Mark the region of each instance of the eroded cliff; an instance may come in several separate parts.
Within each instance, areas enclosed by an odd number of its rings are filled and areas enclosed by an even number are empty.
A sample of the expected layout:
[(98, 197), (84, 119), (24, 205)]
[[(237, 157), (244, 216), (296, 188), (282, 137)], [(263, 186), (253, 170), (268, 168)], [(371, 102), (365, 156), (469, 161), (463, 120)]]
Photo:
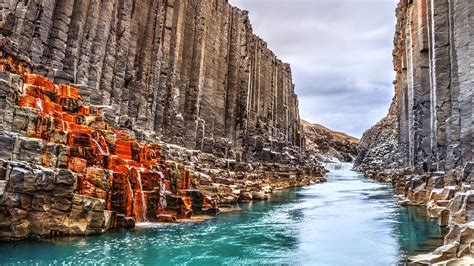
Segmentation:
[(469, 0), (438, 1), (420, 0), (400, 0), (397, 9), (397, 23), (394, 41), (393, 61), (396, 73), (394, 101), (387, 117), (374, 127), (365, 133), (361, 141), (356, 167), (365, 171), (368, 176), (393, 182), (402, 196), (401, 202), (405, 204), (426, 205), (431, 216), (438, 219), (440, 226), (451, 226), (451, 231), (445, 239), (445, 245), (429, 256), (419, 256), (413, 260), (422, 263), (442, 262), (463, 257), (462, 263), (467, 263), (471, 259), (473, 238), (472, 229), (472, 206), (473, 158), (473, 110), (472, 93), (474, 85), (474, 26), (474, 2)]
[(83, 235), (101, 233), (113, 228), (131, 227), (140, 221), (169, 222), (188, 218), (195, 214), (216, 213), (223, 204), (268, 199), (268, 193), (274, 190), (324, 181), (325, 170), (318, 161), (304, 155), (304, 139), (290, 67), (276, 58), (263, 41), (254, 34), (246, 12), (232, 6), (225, 0), (152, 0), (146, 1), (124, 0), (47, 0), (0, 1), (0, 240), (16, 240), (63, 235)]
[(403, 158), (400, 158), (398, 139), (398, 125), (397, 110), (398, 102), (395, 96), (388, 113), (387, 116), (382, 119), (375, 125), (364, 133), (358, 145), (356, 158), (354, 164), (356, 169), (365, 171), (366, 175), (371, 176), (384, 169), (389, 168), (398, 168), (402, 163)]
[(286, 150), (296, 155), (301, 151), (303, 134), (299, 121), (298, 99), (294, 92), (290, 66), (280, 61), (267, 47), (266, 43), (254, 34), (246, 12), (232, 6), (225, 0), (167, 0), (153, 1), (115, 0), (107, 1), (91, 0), (41, 1), (18, 1), (1, 2), (3, 49), (31, 63), (33, 72), (42, 74), (57, 82), (77, 85), (86, 103), (108, 106), (105, 112), (107, 121), (113, 125), (128, 125), (142, 130), (154, 132), (164, 141), (224, 157), (248, 159), (278, 155), (269, 153)]

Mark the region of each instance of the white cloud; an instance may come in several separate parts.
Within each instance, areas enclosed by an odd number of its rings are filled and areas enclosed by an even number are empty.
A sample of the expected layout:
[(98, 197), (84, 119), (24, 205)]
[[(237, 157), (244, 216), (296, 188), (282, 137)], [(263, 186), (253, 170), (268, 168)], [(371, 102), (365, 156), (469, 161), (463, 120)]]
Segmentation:
[(392, 81), (394, 77), (392, 62), (393, 35), (395, 28), (395, 14), (396, 0), (229, 0), (233, 5), (248, 10), (255, 33), (267, 41), (270, 48), (283, 60), (291, 64), (297, 92), (300, 97), (300, 109), (302, 117), (312, 122), (319, 123), (334, 129), (347, 132), (356, 136), (361, 136), (364, 130), (370, 127), (386, 114), (393, 94)]

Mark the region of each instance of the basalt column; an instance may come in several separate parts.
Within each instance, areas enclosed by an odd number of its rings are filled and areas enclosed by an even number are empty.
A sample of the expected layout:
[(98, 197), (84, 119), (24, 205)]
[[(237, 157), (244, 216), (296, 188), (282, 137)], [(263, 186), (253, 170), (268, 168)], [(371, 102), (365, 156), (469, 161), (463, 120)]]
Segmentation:
[(395, 88), (397, 102), (398, 130), (398, 144), (403, 166), (422, 171), (447, 171), (450, 177), (465, 178), (472, 172), (473, 152), (473, 112), (472, 93), (474, 85), (473, 70), (474, 36), (473, 32), (474, 2), (467, 0), (439, 1), (432, 0), (401, 0), (397, 9), (397, 26), (394, 43), (394, 65), (396, 73)]
[(413, 142), (411, 158), (413, 158), (414, 165), (418, 168), (423, 168), (427, 170), (427, 166), (423, 159), (431, 157), (431, 145), (430, 141), (431, 131), (430, 95), (429, 51), (426, 1), (415, 1), (412, 8), (408, 12), (407, 29), (409, 37), (408, 48), (409, 52), (408, 65), (409, 69), (408, 74), (409, 83), (408, 81), (408, 94), (413, 97), (411, 101), (413, 105), (411, 107), (413, 115), (413, 121), (410, 122), (412, 127), (411, 141)]
[(159, 135), (165, 141), (223, 156), (253, 160), (253, 158), (275, 160), (286, 150), (295, 155), (301, 152), (304, 139), (299, 120), (298, 100), (294, 92), (290, 67), (278, 59), (267, 47), (266, 43), (254, 34), (247, 13), (232, 6), (225, 0), (146, 0), (142, 1), (124, 0), (99, 1), (95, 0), (37, 1), (12, 0), (1, 4), (1, 18), (2, 50), (32, 63), (33, 71), (47, 76), (57, 82), (73, 84), (79, 89), (84, 101), (101, 107), (107, 120), (116, 126), (138, 129)]

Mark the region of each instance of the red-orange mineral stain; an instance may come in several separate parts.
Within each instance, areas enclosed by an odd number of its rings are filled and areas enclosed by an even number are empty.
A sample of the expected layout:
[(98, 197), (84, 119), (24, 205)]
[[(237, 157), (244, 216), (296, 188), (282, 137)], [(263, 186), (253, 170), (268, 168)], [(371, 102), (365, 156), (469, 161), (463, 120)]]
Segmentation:
[[(51, 136), (64, 136), (64, 141), (69, 148), (67, 168), (78, 174), (78, 180), (77, 191), (81, 194), (106, 200), (107, 209), (115, 210), (128, 216), (133, 216), (138, 221), (144, 221), (147, 217), (147, 209), (165, 211), (162, 206), (149, 206), (151, 193), (160, 193), (159, 188), (163, 187), (170, 192), (172, 183), (167, 179), (162, 180), (161, 171), (167, 174), (167, 168), (161, 156), (161, 147), (156, 144), (144, 144), (133, 138), (128, 131), (115, 129), (103, 120), (98, 107), (92, 107), (83, 105), (78, 89), (67, 85), (56, 85), (49, 79), (40, 75), (27, 73), (28, 68), (14, 61), (12, 56), (0, 61), (0, 71), (9, 71), (22, 75), (25, 90), (18, 100), (18, 106), (25, 108), (30, 108), (38, 111), (39, 116), (35, 125), (35, 131), (27, 135), (49, 141), (56, 141)], [(191, 178), (189, 173), (183, 165), (180, 189), (189, 189), (191, 185)], [(180, 196), (184, 205), (179, 213), (190, 213), (192, 203), (190, 197)], [(49, 166), (53, 163), (51, 154), (45, 153), (43, 157), (43, 164)], [(112, 191), (115, 184), (119, 184), (120, 188)]]

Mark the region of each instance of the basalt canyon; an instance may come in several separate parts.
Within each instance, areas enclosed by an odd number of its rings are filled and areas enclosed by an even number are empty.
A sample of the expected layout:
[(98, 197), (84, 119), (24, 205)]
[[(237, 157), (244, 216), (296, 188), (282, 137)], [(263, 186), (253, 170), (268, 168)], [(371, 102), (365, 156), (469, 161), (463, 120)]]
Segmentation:
[(474, 75), (473, 59), (474, 51), (474, 30), (472, 26), (474, 22), (474, 2), (461, 0), (445, 1), (403, 0), (397, 6), (397, 23), (394, 41), (393, 61), (396, 74), (394, 99), (388, 115), (364, 134), (359, 147), (359, 152), (355, 166), (370, 177), (392, 182), (395, 186), (402, 204), (417, 205), (425, 205), (431, 217), (436, 218), (440, 226), (448, 226), (451, 230), (444, 240), (444, 245), (428, 255), (422, 255), (412, 258), (412, 262), (420, 264), (445, 263), (458, 263), (464, 265), (473, 264), (474, 222), (473, 218), (474, 202), (472, 186), (474, 180), (473, 165), (473, 95)]
[[(99, 235), (105, 240), (108, 231), (131, 232), (138, 226), (202, 223), (231, 211), (239, 212), (239, 235), (235, 236), (229, 216), (214, 228), (158, 227), (158, 232), (172, 231), (167, 237), (184, 236), (179, 240), (194, 258), (192, 236), (207, 237), (216, 228), (230, 235), (214, 248), (243, 239), (257, 242), (265, 239), (262, 250), (270, 244), (285, 243), (293, 248), (304, 242), (305, 233), (295, 233), (296, 227), (321, 236), (322, 241), (339, 237), (334, 228), (368, 235), (364, 228), (372, 225), (367, 219), (373, 215), (376, 233), (383, 232), (390, 223), (377, 223), (400, 216), (393, 224), (410, 228), (428, 227), (429, 235), (441, 227), (449, 229), (441, 244), (402, 253), (410, 258), (397, 258), (397, 263), (421, 264), (474, 264), (474, 209), (473, 110), (472, 93), (474, 82), (474, 0), (398, 0), (393, 53), (393, 66), (396, 76), (393, 82), (394, 96), (386, 117), (364, 133), (361, 139), (303, 120), (291, 66), (282, 61), (254, 31), (248, 13), (224, 0), (0, 0), (0, 265), (3, 249), (2, 242), (53, 242), (57, 239)], [(338, 264), (358, 265), (358, 249), (354, 247), (353, 261), (304, 261), (315, 255), (315, 240), (309, 240), (311, 253), (298, 253), (298, 260), (229, 260), (222, 264), (295, 264), (299, 265)], [(415, 207), (430, 217), (403, 220), (405, 211)], [(240, 244), (224, 248), (226, 254), (246, 249)], [(82, 260), (83, 263), (131, 263), (120, 261)], [(256, 233), (257, 228), (266, 228), (271, 236)], [(130, 264), (150, 264), (158, 262), (151, 259)], [(317, 224), (324, 215), (332, 215), (325, 223)], [(208, 257), (218, 265), (219, 254)], [(390, 233), (385, 242), (391, 242), (397, 233)], [(271, 253), (271, 259), (283, 257), (282, 253)], [(286, 191), (287, 198), (281, 199), (277, 191)], [(374, 242), (386, 239), (373, 233)], [(143, 247), (142, 239), (137, 242), (122, 240)], [(148, 240), (158, 246), (155, 235)], [(289, 226), (283, 234), (279, 226)], [(350, 224), (350, 217), (361, 224)], [(382, 214), (381, 206), (390, 210)], [(118, 240), (113, 246), (125, 245)]]
[(142, 221), (168, 222), (188, 218), (193, 214), (212, 214), (218, 212), (219, 205), (267, 198), (272, 190), (324, 181), (324, 168), (318, 160), (306, 154), (305, 141), (289, 65), (282, 62), (267, 48), (266, 43), (253, 33), (247, 14), (223, 1), (93, 1), (2, 1), (1, 42), (1, 125), (0, 237), (4, 240), (102, 233), (112, 228), (129, 228)]

